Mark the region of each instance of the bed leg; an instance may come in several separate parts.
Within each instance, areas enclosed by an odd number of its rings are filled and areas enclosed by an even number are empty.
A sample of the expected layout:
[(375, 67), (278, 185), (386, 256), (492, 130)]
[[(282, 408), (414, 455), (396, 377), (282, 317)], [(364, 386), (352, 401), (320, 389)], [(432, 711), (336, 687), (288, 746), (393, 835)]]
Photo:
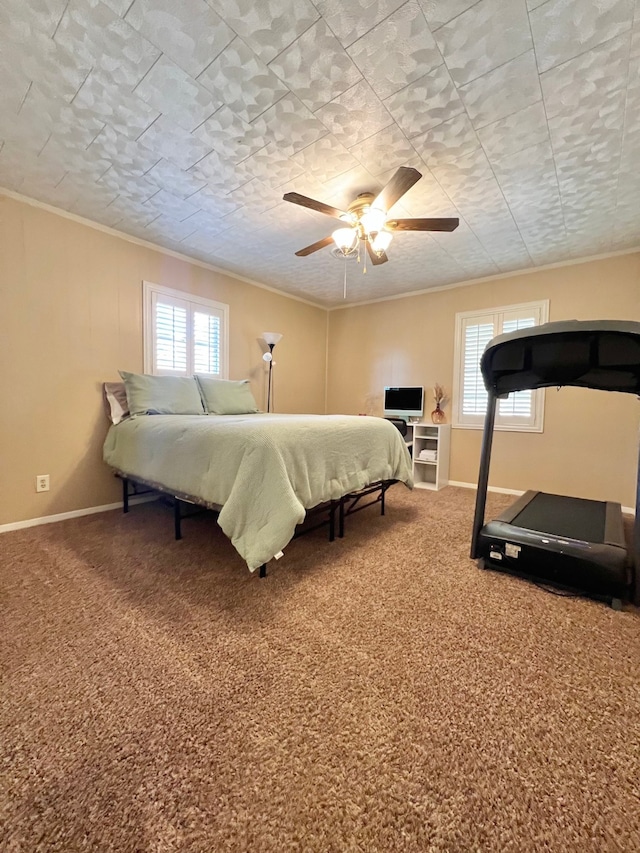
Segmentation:
[(127, 478), (123, 476), (122, 481), (122, 485), (123, 513), (125, 514), (129, 512), (129, 492), (128, 490), (129, 486), (129, 482)]
[(383, 481), (381, 488), (381, 516), (385, 516), (385, 499), (386, 489), (389, 487), (384, 485), (386, 484)]
[(341, 497), (339, 504), (339, 533), (338, 531), (339, 538), (344, 538), (344, 522), (345, 514), (344, 507), (345, 497)]
[(267, 573), (266, 570), (266, 564), (262, 564), (260, 567), (259, 572), (259, 577), (261, 578), (265, 578)]
[(329, 541), (332, 542), (335, 540), (335, 523), (336, 501), (332, 500), (330, 504), (329, 513)]
[(181, 518), (180, 501), (176, 496), (174, 499), (174, 522), (175, 540), (182, 540), (181, 525)]

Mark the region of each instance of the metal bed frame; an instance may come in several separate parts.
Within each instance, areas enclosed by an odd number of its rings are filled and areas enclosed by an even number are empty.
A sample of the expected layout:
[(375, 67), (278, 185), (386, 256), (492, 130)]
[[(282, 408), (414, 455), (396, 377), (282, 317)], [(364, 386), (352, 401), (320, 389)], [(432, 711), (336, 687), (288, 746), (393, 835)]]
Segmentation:
[[(380, 504), (380, 515), (385, 516), (385, 499), (387, 490), (398, 480), (380, 480), (360, 489), (316, 506), (306, 512), (315, 514), (327, 513), (326, 517), (314, 524), (308, 524), (306, 519), (298, 527), (291, 541), (327, 525), (329, 529), (328, 538), (331, 543), (336, 540), (336, 513), (338, 520), (338, 538), (344, 538), (345, 518), (375, 504)], [(161, 486), (117, 471), (114, 475), (122, 481), (123, 514), (129, 512), (130, 498), (156, 493), (170, 498), (173, 507), (174, 527), (175, 540), (182, 540), (182, 520), (208, 511), (219, 512), (221, 507), (216, 505), (208, 504), (198, 501), (194, 497), (176, 493)], [(199, 508), (185, 514), (181, 511), (183, 504)], [(259, 577), (266, 578), (266, 563), (259, 568)], [(372, 499), (362, 503), (363, 499), (371, 496)]]

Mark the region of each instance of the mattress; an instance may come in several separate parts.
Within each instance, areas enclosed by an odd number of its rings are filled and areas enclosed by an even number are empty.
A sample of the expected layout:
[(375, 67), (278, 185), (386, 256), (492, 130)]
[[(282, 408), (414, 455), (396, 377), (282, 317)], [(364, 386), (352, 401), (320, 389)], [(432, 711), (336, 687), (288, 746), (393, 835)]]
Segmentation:
[(412, 488), (411, 460), (402, 436), (392, 424), (382, 418), (339, 415), (289, 415), (260, 413), (234, 416), (167, 415), (135, 416), (109, 428), (103, 452), (105, 462), (121, 474), (142, 479), (172, 493), (190, 496), (203, 505), (221, 507), (218, 524), (253, 571), (284, 549), (304, 519), (307, 510), (381, 480), (398, 480)]

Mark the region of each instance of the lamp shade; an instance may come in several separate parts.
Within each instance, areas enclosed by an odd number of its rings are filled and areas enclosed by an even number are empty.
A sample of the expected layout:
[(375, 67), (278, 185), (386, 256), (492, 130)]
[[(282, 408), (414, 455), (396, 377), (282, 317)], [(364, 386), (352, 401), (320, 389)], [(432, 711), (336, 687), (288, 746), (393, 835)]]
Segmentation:
[(388, 231), (382, 230), (377, 233), (371, 244), (372, 250), (379, 255), (386, 251), (393, 237), (392, 233)]
[(360, 221), (367, 235), (380, 232), (384, 225), (386, 220), (386, 214), (384, 210), (374, 207), (370, 207), (361, 214)]
[(332, 238), (340, 250), (346, 253), (354, 247), (357, 239), (358, 233), (356, 228), (340, 228), (332, 233)]
[(269, 332), (263, 332), (261, 336), (265, 343), (270, 346), (274, 346), (281, 340), (283, 336), (281, 333)]

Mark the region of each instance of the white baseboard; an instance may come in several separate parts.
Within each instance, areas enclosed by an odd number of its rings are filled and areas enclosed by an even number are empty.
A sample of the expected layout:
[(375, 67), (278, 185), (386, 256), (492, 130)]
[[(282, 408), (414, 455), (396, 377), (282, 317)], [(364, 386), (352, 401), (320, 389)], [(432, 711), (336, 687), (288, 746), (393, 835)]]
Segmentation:
[[(489, 486), (487, 491), (496, 493), (514, 495), (519, 496), (525, 493), (523, 490), (518, 490)], [(477, 489), (477, 484), (450, 480), (448, 484), (451, 486), (466, 488)], [(624, 514), (635, 515), (635, 507), (630, 507), (622, 506), (622, 511)]]
[[(109, 504), (84, 508), (67, 512), (0, 525), (0, 533), (47, 524), (54, 523), (65, 520), (122, 508), (122, 501)], [(158, 495), (130, 497), (129, 502), (130, 505), (140, 504), (158, 499)]]
[[(496, 493), (520, 496), (520, 495), (524, 494), (524, 490), (517, 490), (497, 487), (489, 486), (487, 491)], [(452, 486), (466, 488), (477, 489), (477, 484), (458, 481), (449, 480), (449, 485)]]

